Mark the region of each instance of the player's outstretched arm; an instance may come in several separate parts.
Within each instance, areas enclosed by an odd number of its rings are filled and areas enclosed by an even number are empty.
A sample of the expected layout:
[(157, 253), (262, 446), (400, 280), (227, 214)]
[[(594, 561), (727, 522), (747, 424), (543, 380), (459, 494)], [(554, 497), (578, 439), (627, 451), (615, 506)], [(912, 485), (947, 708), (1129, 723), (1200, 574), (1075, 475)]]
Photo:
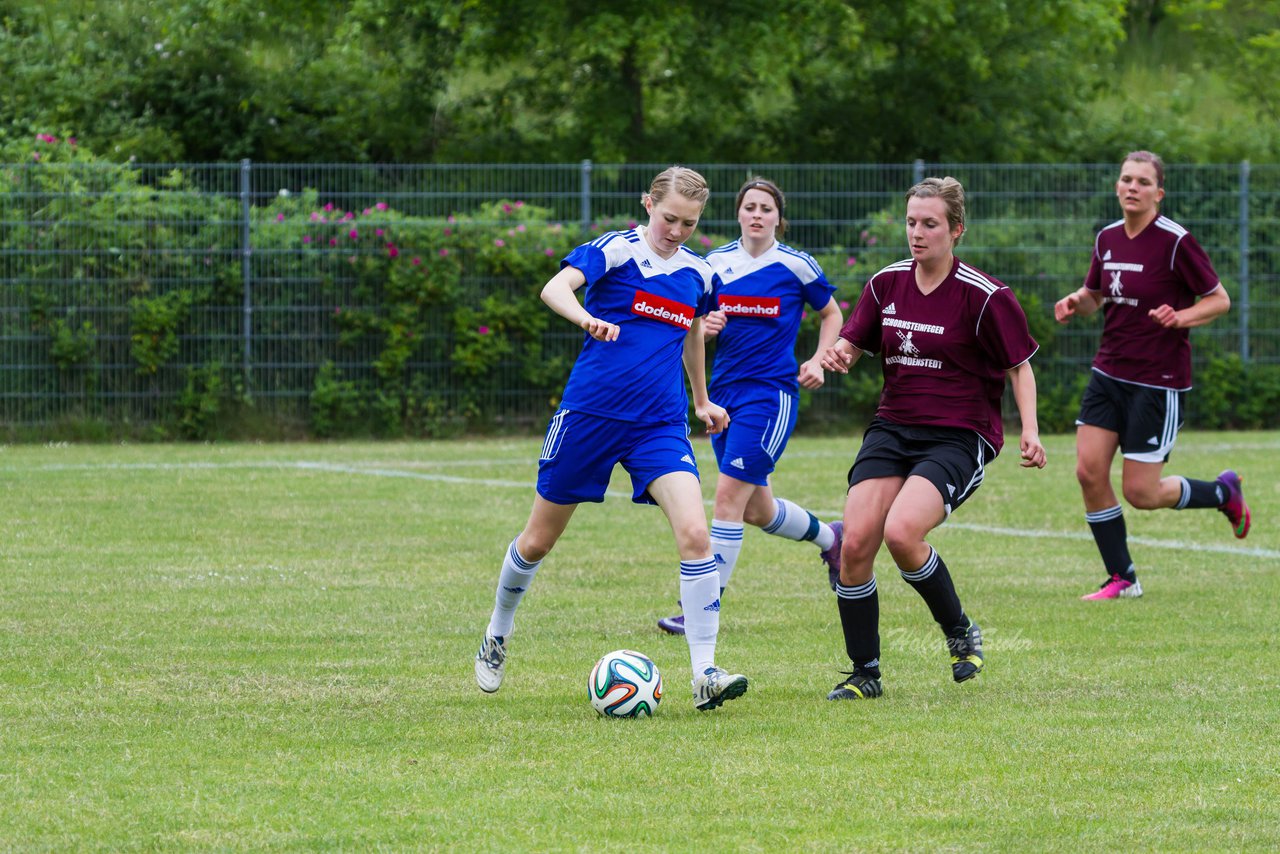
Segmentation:
[(1056, 302), (1054, 308), (1055, 320), (1059, 323), (1066, 323), (1073, 316), (1087, 317), (1096, 312), (1101, 305), (1101, 296), (1094, 292), (1082, 286)]

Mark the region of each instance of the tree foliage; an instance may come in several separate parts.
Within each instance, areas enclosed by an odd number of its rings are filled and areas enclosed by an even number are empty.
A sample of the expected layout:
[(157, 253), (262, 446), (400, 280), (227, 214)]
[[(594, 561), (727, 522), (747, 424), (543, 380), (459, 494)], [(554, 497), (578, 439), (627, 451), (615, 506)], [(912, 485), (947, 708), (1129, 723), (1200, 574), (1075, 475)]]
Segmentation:
[(1194, 60), (1231, 83), (1233, 93), (1272, 126), (1280, 113), (1280, 14), (1268, 0), (989, 0), (707, 0), (645, 5), (593, 0), (550, 0), (536, 4), (502, 0), (335, 0), (326, 4), (300, 0), (41, 0), (0, 0), (0, 141), (43, 133), (75, 137), (109, 158), (154, 161), (258, 160), (280, 162), (626, 161), (667, 162), (1041, 161), (1110, 158), (1134, 136), (1183, 158), (1274, 152), (1274, 134), (1242, 132), (1238, 123), (1201, 121), (1182, 81), (1166, 92), (1126, 91), (1116, 52), (1160, 29), (1180, 28), (1195, 42)]

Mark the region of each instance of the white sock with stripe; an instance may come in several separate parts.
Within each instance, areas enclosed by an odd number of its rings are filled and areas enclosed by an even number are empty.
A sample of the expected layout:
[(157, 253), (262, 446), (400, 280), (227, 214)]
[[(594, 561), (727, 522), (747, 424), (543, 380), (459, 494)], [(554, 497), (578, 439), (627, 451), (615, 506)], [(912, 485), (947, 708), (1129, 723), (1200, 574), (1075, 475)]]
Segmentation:
[(718, 566), (721, 591), (727, 588), (742, 547), (744, 524), (740, 522), (727, 522), (719, 520), (713, 520), (710, 531), (711, 547)]
[(775, 498), (775, 515), (773, 520), (761, 529), (767, 533), (797, 541), (813, 541), (822, 551), (828, 549), (834, 544), (835, 538), (834, 533), (828, 524), (820, 521), (814, 514), (787, 499)]
[(680, 561), (680, 589), (686, 637), (689, 646), (692, 669), (695, 677), (701, 675), (707, 667), (714, 666), (716, 641), (718, 636), (720, 603), (719, 599), (720, 577), (713, 555), (700, 560)]
[(506, 637), (513, 629), (514, 614), (542, 561), (530, 562), (521, 557), (513, 540), (508, 549), (500, 574), (495, 599), (495, 604), (488, 627), (489, 633), (496, 637)]

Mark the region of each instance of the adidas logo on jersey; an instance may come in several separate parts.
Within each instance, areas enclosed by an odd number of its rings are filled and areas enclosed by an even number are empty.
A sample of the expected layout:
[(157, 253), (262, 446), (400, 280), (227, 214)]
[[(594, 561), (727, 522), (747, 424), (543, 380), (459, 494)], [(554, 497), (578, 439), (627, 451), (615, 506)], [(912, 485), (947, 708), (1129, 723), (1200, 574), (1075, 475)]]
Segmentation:
[(723, 275), (733, 275), (734, 273), (733, 269), (734, 268), (730, 267), (724, 271)]
[(733, 459), (730, 463), (730, 465), (740, 470), (745, 470), (745, 465), (743, 459), (740, 457)]
[(646, 268), (652, 268), (652, 265), (648, 259), (643, 259), (640, 264), (641, 267)]
[(1104, 255), (1102, 261), (1109, 261), (1112, 256), (1109, 248)]
[(888, 315), (896, 315), (896, 303), (891, 303), (883, 310), (883, 314)]
[(693, 458), (688, 454), (686, 454), (681, 457), (681, 461), (692, 465), (694, 462)]

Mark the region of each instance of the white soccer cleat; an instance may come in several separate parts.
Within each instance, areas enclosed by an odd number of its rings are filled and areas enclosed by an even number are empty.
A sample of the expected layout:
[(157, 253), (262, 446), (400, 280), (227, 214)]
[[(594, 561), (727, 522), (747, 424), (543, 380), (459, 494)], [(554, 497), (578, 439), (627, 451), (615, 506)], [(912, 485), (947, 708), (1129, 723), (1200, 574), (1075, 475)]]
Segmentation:
[(692, 682), (695, 706), (699, 710), (710, 710), (719, 707), (723, 702), (740, 697), (748, 690), (748, 679), (740, 674), (730, 674), (720, 667), (708, 667), (703, 674), (695, 678)]
[(503, 679), (507, 652), (504, 638), (493, 636), (486, 631), (484, 639), (475, 658), (475, 675), (478, 686), (487, 693), (494, 693), (499, 689)]

